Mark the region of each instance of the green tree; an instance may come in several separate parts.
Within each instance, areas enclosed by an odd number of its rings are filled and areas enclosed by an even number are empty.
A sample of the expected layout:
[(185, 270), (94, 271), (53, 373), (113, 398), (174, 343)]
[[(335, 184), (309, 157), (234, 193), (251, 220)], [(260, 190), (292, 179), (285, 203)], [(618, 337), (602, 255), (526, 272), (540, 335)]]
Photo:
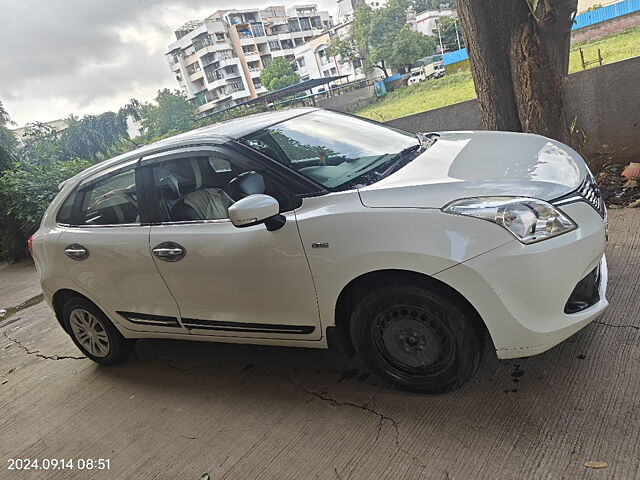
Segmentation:
[[(459, 25), (457, 25), (457, 20), (451, 17), (440, 17), (438, 20), (438, 26), (434, 31), (435, 39), (440, 34), (445, 51), (448, 50), (455, 50), (465, 47), (463, 36), (459, 29)], [(458, 38), (460, 41), (460, 48), (458, 45)]]
[[(18, 150), (12, 148), (9, 163), (4, 162), (3, 169), (0, 173), (0, 259), (17, 260), (26, 254), (26, 238), (35, 231), (46, 208), (58, 191), (58, 184), (63, 181), (108, 156), (115, 150), (122, 150), (125, 146), (124, 139), (128, 138), (126, 127), (126, 116), (122, 113), (106, 112), (100, 115), (91, 115), (81, 118), (70, 116), (65, 130), (58, 132), (51, 127), (38, 122), (27, 125), (24, 138), (25, 146)], [(3, 125), (12, 123), (5, 111), (2, 117)], [(8, 145), (16, 145), (12, 136)]]
[(282, 57), (276, 57), (263, 69), (260, 79), (261, 83), (270, 91), (278, 90), (295, 84), (299, 82), (299, 77), (294, 71), (289, 61)]
[(17, 156), (19, 160), (22, 164), (45, 164), (49, 162), (65, 158), (64, 150), (60, 144), (57, 131), (52, 127), (40, 122), (34, 122), (26, 125), (23, 138), (24, 146), (19, 152)]
[(366, 70), (379, 69), (385, 77), (389, 76), (389, 67), (398, 68), (409, 65), (420, 58), (434, 53), (435, 44), (421, 34), (411, 31), (406, 25), (406, 12), (410, 5), (408, 0), (389, 0), (383, 8), (374, 9), (365, 3), (356, 9), (349, 33), (346, 37), (342, 38), (337, 37), (329, 43), (327, 54), (334, 56), (338, 55), (344, 60), (354, 61), (361, 60)]
[(107, 155), (112, 147), (128, 137), (126, 121), (125, 117), (113, 112), (106, 112), (99, 115), (87, 115), (81, 118), (71, 115), (67, 120), (67, 127), (59, 135), (59, 143), (64, 152), (65, 158), (83, 158), (95, 161)]
[(436, 43), (434, 38), (412, 30), (406, 24), (398, 33), (392, 45), (392, 51), (388, 62), (389, 66), (397, 69), (405, 67), (408, 68), (417, 60), (426, 56), (431, 55), (435, 52)]
[(8, 127), (13, 124), (9, 115), (4, 108), (2, 103), (0, 100), (0, 172), (8, 168), (11, 164), (13, 160), (17, 143), (15, 136)]
[(471, 69), (484, 126), (488, 129), (533, 132), (567, 142), (571, 141), (565, 110), (565, 88), (568, 70), (571, 28), (577, 8), (577, 0), (557, 0), (551, 1), (527, 0), (458, 0), (457, 4), (461, 27), (467, 42)]
[(184, 94), (176, 90), (163, 89), (159, 90), (155, 99), (156, 104), (145, 103), (141, 105), (137, 102), (130, 102), (129, 106), (133, 106), (132, 111), (138, 111), (140, 119), (146, 135), (152, 137), (159, 137), (186, 131), (192, 128), (196, 118), (196, 106), (187, 100)]
[(46, 163), (32, 164), (26, 165), (18, 163), (11, 169), (4, 172), (0, 179), (0, 205), (2, 205), (2, 214), (12, 220), (24, 239), (36, 231), (44, 212), (57, 193), (59, 184), (63, 181), (91, 166), (90, 162), (78, 158), (66, 161), (56, 160)]

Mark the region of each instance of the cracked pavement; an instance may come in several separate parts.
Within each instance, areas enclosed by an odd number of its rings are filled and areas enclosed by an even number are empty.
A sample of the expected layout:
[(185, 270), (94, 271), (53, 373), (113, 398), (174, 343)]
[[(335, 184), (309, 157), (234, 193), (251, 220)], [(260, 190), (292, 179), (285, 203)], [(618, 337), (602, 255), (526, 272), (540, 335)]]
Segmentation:
[[(0, 479), (197, 479), (206, 471), (212, 479), (517, 479), (640, 479), (640, 217), (640, 209), (610, 210), (610, 241), (608, 247), (610, 282), (608, 295), (611, 305), (604, 316), (549, 352), (526, 359), (498, 361), (489, 348), (476, 377), (457, 392), (439, 396), (421, 396), (388, 389), (377, 377), (368, 374), (357, 360), (346, 360), (328, 351), (195, 342), (139, 341), (131, 359), (118, 367), (100, 367), (83, 358), (39, 297), (39, 289), (31, 263), (0, 267), (0, 308), (9, 312), (0, 318)], [(110, 471), (7, 471), (8, 458), (110, 458)], [(607, 461), (608, 468), (594, 470), (583, 467), (586, 461)]]

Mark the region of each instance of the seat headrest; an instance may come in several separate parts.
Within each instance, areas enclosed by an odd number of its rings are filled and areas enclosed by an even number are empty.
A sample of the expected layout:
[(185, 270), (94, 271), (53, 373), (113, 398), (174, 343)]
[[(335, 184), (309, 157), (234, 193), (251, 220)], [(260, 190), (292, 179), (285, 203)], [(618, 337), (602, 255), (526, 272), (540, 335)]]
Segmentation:
[(168, 200), (176, 200), (181, 196), (180, 191), (179, 184), (177, 178), (173, 175), (169, 175), (162, 178), (158, 183), (161, 190), (165, 196)]
[(239, 175), (229, 182), (229, 191), (232, 193), (231, 196), (238, 199), (247, 196), (255, 194), (264, 194), (266, 189), (264, 179), (262, 175), (254, 171), (248, 171)]

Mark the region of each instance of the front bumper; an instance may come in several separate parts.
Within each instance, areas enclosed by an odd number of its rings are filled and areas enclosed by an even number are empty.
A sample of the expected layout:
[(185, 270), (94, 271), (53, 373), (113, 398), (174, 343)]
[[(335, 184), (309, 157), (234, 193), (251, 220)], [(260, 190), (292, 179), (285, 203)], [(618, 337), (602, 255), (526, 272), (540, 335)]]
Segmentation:
[[(591, 206), (584, 202), (578, 202), (561, 207), (579, 225), (575, 231), (531, 245), (524, 245), (516, 240), (439, 273), (435, 277), (456, 289), (474, 306), (486, 324), (495, 346), (498, 357), (503, 359), (529, 356), (544, 352), (569, 337), (599, 316), (608, 305), (606, 293), (608, 271), (604, 254), (605, 242), (605, 221)], [(573, 313), (566, 313), (565, 308), (577, 285), (596, 268), (599, 268), (598, 295), (589, 306)]]

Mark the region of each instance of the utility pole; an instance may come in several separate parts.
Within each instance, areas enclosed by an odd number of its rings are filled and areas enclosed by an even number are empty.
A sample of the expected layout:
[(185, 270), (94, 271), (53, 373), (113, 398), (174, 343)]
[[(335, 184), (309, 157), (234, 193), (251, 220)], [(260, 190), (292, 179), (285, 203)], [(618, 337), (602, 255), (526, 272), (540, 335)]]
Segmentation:
[(438, 33), (439, 39), (440, 53), (443, 54), (444, 52), (441, 33), (441, 20), (442, 19), (438, 18)]
[(459, 51), (462, 47), (461, 46), (459, 34), (457, 26), (457, 19), (458, 18), (454, 17), (454, 25), (458, 47)]

